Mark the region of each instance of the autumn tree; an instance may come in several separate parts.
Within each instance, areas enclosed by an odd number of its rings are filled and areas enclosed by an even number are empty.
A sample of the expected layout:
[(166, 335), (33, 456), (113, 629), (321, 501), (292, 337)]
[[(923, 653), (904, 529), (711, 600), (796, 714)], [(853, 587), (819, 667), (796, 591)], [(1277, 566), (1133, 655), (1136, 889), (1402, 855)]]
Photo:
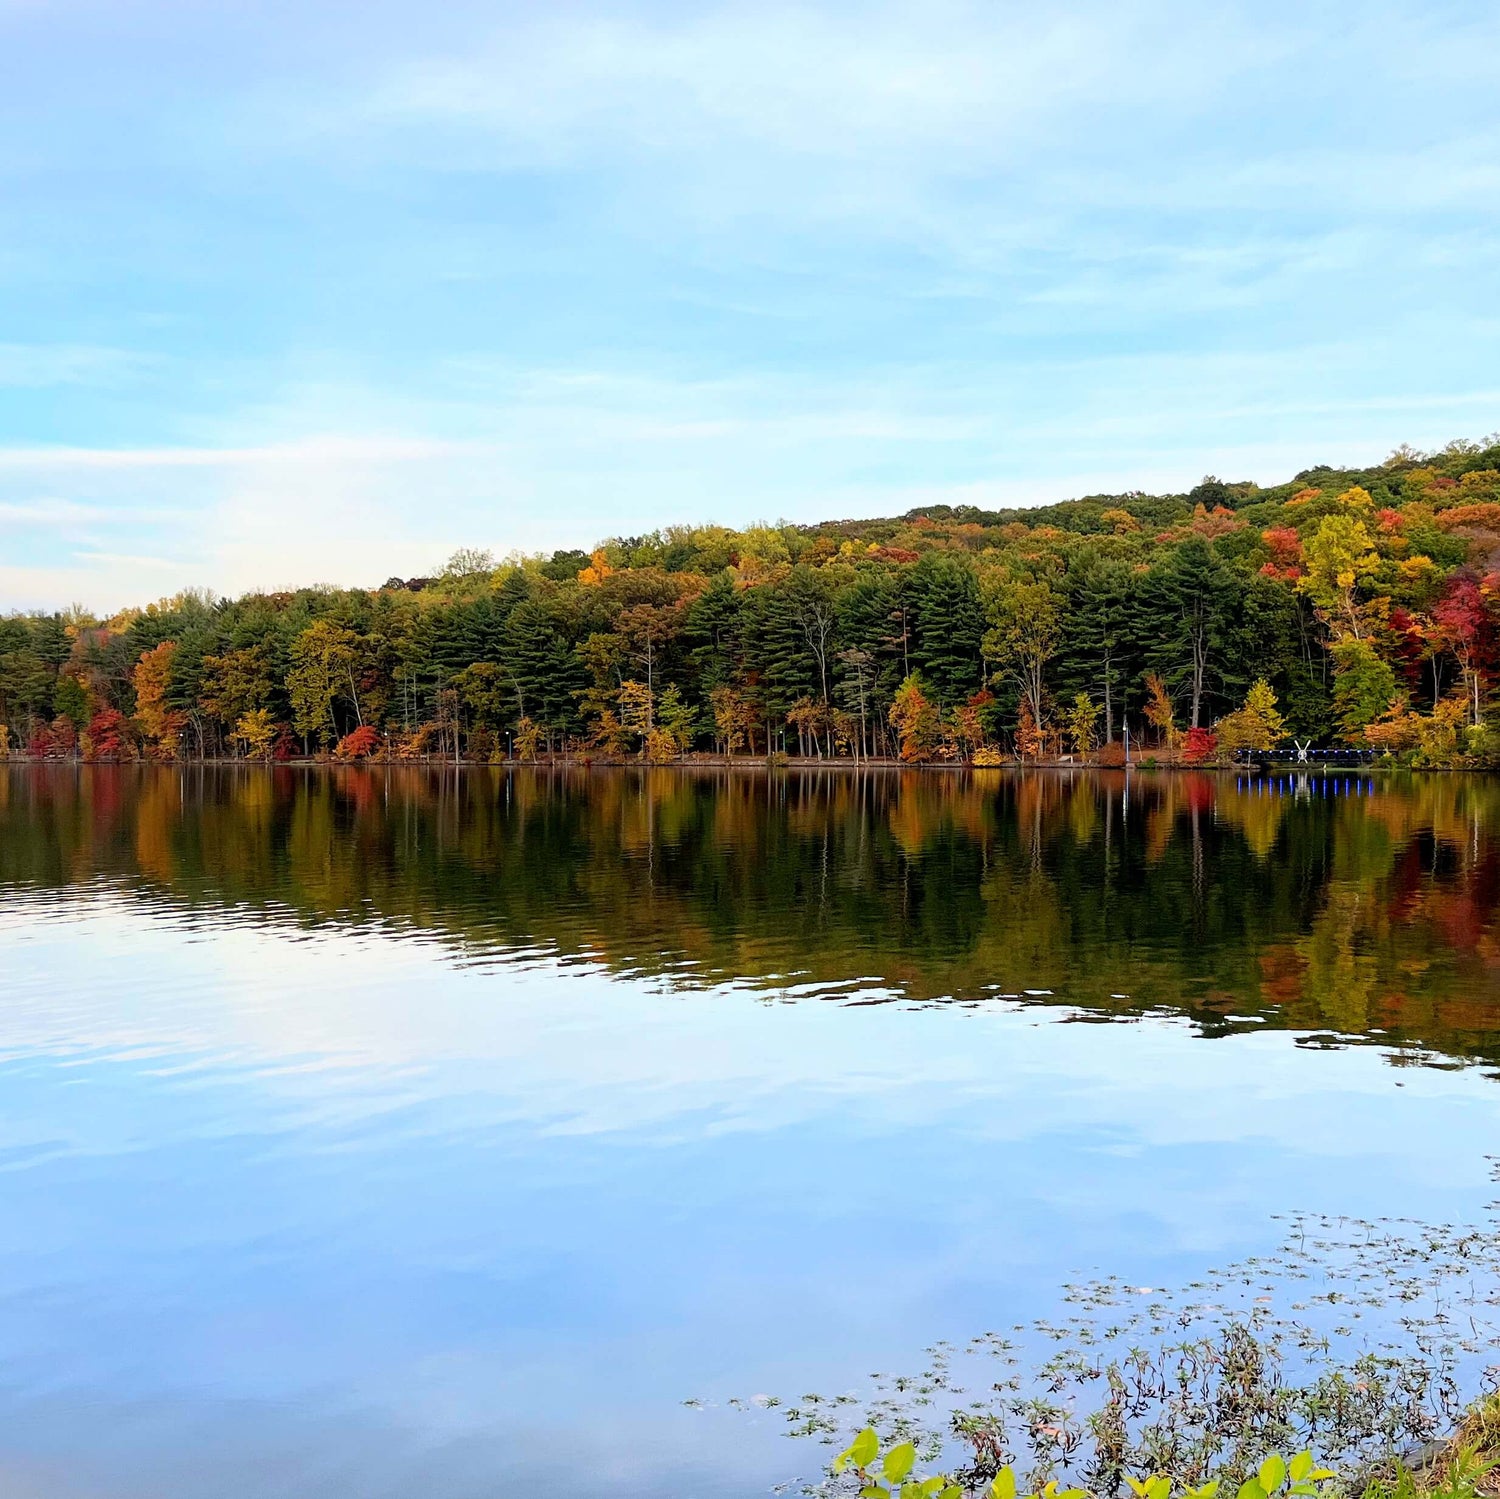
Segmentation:
[(1478, 726), (1482, 721), (1482, 704), (1486, 671), (1493, 653), (1494, 630), (1488, 607), (1490, 590), (1470, 573), (1461, 572), (1449, 578), (1433, 610), (1434, 641), (1451, 653), (1459, 668), (1471, 724)]
[(642, 602), (627, 609), (619, 617), (617, 632), (625, 643), (632, 661), (645, 672), (645, 687), (654, 696), (662, 655), (681, 631), (684, 613), (677, 603), (661, 605)]
[(639, 738), (643, 743), (655, 728), (655, 697), (648, 685), (632, 679), (623, 683), (618, 694), (618, 715), (620, 724), (626, 732)]
[(295, 639), (291, 652), (293, 665), (287, 676), (287, 689), (292, 704), (294, 725), (305, 738), (317, 737), (328, 747), (337, 737), (335, 706), (338, 699), (346, 696), (353, 706), (357, 723), (363, 724), (355, 678), (358, 638), (354, 631), (320, 619)]
[(1086, 692), (1078, 692), (1066, 712), (1065, 721), (1067, 732), (1077, 754), (1085, 757), (1092, 753), (1096, 745), (1100, 708)]
[(1038, 727), (1045, 722), (1045, 669), (1059, 649), (1064, 634), (1061, 601), (1048, 584), (1041, 582), (1011, 582), (1000, 585), (990, 603), (991, 626), (982, 640), (985, 657), (998, 665), (997, 678), (1011, 680), (1018, 686), (1023, 702)]
[(247, 715), (262, 709), (269, 709), (277, 686), (268, 646), (263, 643), (203, 656), (201, 664), (202, 670), (199, 700), (204, 710), (214, 719), (225, 726), (235, 724)]
[(909, 763), (920, 763), (930, 759), (938, 744), (941, 722), (940, 710), (926, 695), (920, 677), (913, 672), (904, 679), (896, 693), (888, 716), (898, 735), (900, 759)]
[(1285, 738), (1285, 723), (1278, 709), (1275, 693), (1263, 677), (1253, 683), (1241, 708), (1227, 715), (1215, 725), (1221, 752), (1230, 756), (1241, 751), (1270, 751)]
[(951, 710), (948, 723), (948, 730), (955, 748), (960, 755), (968, 759), (987, 744), (988, 738), (985, 727), (983, 710), (989, 694), (973, 694), (970, 699)]
[(119, 709), (105, 708), (94, 715), (81, 739), (85, 759), (116, 762), (135, 759), (135, 745), (128, 719)]
[(1181, 732), (1176, 725), (1174, 704), (1169, 689), (1161, 676), (1152, 672), (1145, 679), (1147, 698), (1143, 711), (1147, 720), (1157, 731), (1161, 745), (1169, 750), (1175, 750), (1181, 739)]
[(178, 649), (174, 641), (163, 641), (153, 649), (142, 652), (132, 673), (132, 683), (136, 697), (136, 719), (143, 734), (160, 754), (171, 755), (178, 751), (183, 730), (186, 725), (186, 715), (169, 704), (173, 660)]
[(335, 759), (353, 761), (367, 759), (373, 755), (379, 746), (379, 736), (375, 729), (368, 725), (360, 725), (341, 738), (335, 750)]
[(243, 746), (246, 758), (258, 760), (270, 760), (279, 727), (273, 722), (270, 710), (266, 708), (258, 708), (241, 715), (234, 727), (234, 736)]
[(543, 737), (542, 727), (534, 720), (528, 716), (523, 716), (516, 725), (514, 744), (516, 756), (524, 762), (533, 762), (537, 759)]
[(820, 731), (830, 725), (830, 716), (826, 705), (809, 696), (803, 696), (793, 703), (786, 713), (786, 722), (798, 732), (799, 752), (805, 756), (810, 742), (814, 752), (821, 759), (823, 755), (823, 746), (819, 736)]
[(1040, 758), (1045, 746), (1045, 733), (1033, 714), (1029, 700), (1022, 700), (1015, 733), (1016, 754), (1023, 760)]
[(721, 751), (731, 757), (739, 750), (748, 746), (753, 750), (752, 736), (758, 716), (754, 708), (741, 693), (726, 684), (712, 689), (710, 700), (716, 737)]
[(1304, 547), (1304, 574), (1295, 582), (1298, 589), (1306, 594), (1335, 631), (1346, 633), (1356, 640), (1362, 639), (1363, 629), (1356, 593), (1361, 582), (1376, 573), (1380, 560), (1363, 520), (1357, 513), (1347, 512), (1326, 516)]

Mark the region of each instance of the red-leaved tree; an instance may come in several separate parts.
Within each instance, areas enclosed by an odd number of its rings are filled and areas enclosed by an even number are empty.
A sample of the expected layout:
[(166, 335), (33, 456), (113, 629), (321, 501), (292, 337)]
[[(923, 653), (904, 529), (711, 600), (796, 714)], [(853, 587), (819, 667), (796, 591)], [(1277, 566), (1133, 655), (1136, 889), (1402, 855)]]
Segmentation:
[(118, 709), (109, 708), (96, 713), (90, 722), (87, 730), (91, 759), (116, 761), (130, 758), (133, 748), (128, 719)]
[(1438, 643), (1450, 651), (1459, 666), (1468, 702), (1470, 722), (1477, 725), (1482, 721), (1482, 698), (1486, 677), (1494, 655), (1494, 633), (1488, 609), (1486, 592), (1472, 573), (1461, 571), (1449, 577), (1433, 610), (1433, 620)]
[(336, 758), (343, 760), (355, 760), (367, 758), (379, 747), (379, 736), (376, 730), (368, 725), (361, 725), (353, 730), (339, 741), (335, 751)]
[(1186, 732), (1182, 745), (1182, 758), (1184, 762), (1192, 764), (1202, 763), (1212, 758), (1218, 747), (1218, 737), (1212, 730), (1202, 727), (1193, 727)]

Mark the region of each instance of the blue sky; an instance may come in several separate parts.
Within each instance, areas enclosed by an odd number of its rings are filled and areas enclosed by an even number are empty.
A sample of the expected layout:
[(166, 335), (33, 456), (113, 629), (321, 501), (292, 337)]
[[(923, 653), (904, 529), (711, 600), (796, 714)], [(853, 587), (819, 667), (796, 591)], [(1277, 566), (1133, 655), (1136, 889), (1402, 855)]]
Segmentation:
[(1376, 460), (1401, 440), (1427, 446), (1500, 429), (1500, 10), (1492, 4), (710, 4), (235, 4), (0, 2), (0, 607), (144, 601), (182, 588), (365, 582), (428, 570), (459, 544), (535, 551), (673, 523), (892, 513), (927, 502), (1026, 503), (1094, 490), (1188, 486), (1205, 473), (1276, 480), (1312, 462)]

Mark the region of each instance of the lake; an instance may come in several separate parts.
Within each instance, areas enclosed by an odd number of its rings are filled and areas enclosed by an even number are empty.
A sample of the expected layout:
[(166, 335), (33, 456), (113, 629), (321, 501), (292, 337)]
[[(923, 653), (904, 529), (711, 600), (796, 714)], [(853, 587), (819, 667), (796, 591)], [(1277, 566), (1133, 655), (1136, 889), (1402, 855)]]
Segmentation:
[(1461, 1220), (1489, 1201), (1500, 1054), (1500, 780), (1466, 776), (1038, 773), (11, 767), (0, 773), (0, 1479), (6, 1496), (248, 1496), (743, 1495), (819, 1469), (821, 1449), (786, 1440), (776, 1412), (728, 1410), (730, 1397), (858, 1388), (873, 1371), (917, 1363), (923, 1346), (1048, 1313), (1069, 1275), (1099, 1271), (1161, 1285), (1279, 1242), (1275, 1214), (1295, 1208)]

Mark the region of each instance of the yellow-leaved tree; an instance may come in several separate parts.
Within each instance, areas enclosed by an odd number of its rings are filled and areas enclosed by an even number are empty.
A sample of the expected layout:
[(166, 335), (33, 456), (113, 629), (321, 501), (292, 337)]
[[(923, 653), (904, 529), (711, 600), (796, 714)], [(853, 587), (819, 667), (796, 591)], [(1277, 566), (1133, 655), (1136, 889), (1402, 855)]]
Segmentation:
[(1065, 723), (1076, 753), (1083, 756), (1091, 754), (1096, 746), (1098, 722), (1101, 710), (1086, 691), (1081, 691), (1076, 694), (1072, 705), (1064, 713)]
[(1308, 597), (1332, 629), (1358, 639), (1362, 638), (1362, 620), (1357, 601), (1357, 590), (1361, 581), (1376, 573), (1380, 560), (1365, 524), (1354, 508), (1324, 518), (1315, 533), (1303, 546), (1304, 575), (1297, 581), (1297, 588)]
[(276, 728), (270, 710), (263, 707), (243, 714), (236, 723), (234, 731), (235, 738), (243, 745), (246, 758), (260, 760), (270, 760), (276, 736)]
[(1277, 698), (1266, 680), (1262, 677), (1253, 683), (1241, 708), (1225, 716), (1215, 726), (1220, 754), (1229, 755), (1242, 750), (1263, 752), (1274, 748), (1286, 736), (1285, 722), (1278, 710)]

